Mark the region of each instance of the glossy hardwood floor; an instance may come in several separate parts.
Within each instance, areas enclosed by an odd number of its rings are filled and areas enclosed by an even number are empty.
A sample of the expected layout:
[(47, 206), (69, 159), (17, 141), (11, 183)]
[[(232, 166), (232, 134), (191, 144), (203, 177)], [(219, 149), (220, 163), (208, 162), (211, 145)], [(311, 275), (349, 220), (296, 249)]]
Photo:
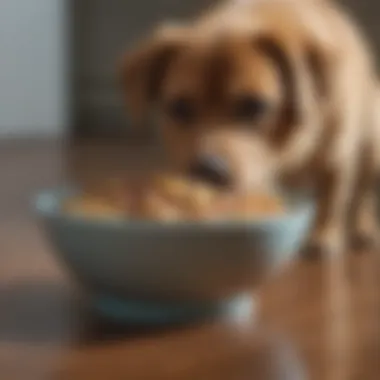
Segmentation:
[(141, 379), (218, 380), (299, 380), (304, 379), (327, 380), (380, 380), (380, 255), (347, 253), (343, 260), (313, 262), (299, 261), (261, 289), (260, 311), (255, 321), (248, 323), (220, 323), (154, 331), (139, 331), (131, 329), (122, 332), (97, 320), (77, 298), (78, 291), (56, 261), (40, 226), (30, 210), (31, 199), (40, 188), (54, 186), (66, 182), (69, 178), (79, 180), (88, 176), (110, 175), (110, 171), (124, 172), (133, 166), (143, 167), (157, 161), (149, 148), (96, 145), (85, 145), (69, 148), (60, 144), (45, 142), (28, 142), (19, 144), (0, 144), (0, 380), (137, 380)]

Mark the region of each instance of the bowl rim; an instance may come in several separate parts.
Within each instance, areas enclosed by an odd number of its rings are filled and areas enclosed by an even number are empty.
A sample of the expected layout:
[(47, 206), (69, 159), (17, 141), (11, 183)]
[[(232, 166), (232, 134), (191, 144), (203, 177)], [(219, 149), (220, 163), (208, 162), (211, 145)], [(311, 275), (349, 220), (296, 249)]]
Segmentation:
[(150, 220), (132, 220), (122, 217), (102, 218), (96, 219), (78, 215), (75, 216), (63, 213), (60, 208), (63, 200), (72, 195), (77, 194), (79, 190), (73, 186), (65, 186), (67, 187), (46, 189), (39, 192), (34, 198), (32, 207), (35, 213), (44, 220), (58, 220), (78, 225), (87, 226), (109, 227), (116, 228), (152, 229), (164, 231), (167, 230), (174, 230), (178, 231), (185, 230), (221, 230), (240, 229), (249, 227), (260, 228), (272, 228), (285, 223), (285, 224), (306, 215), (311, 215), (315, 209), (315, 205), (310, 197), (300, 197), (288, 208), (288, 212), (277, 215), (268, 215), (256, 219), (244, 220), (229, 220), (187, 221), (165, 222)]

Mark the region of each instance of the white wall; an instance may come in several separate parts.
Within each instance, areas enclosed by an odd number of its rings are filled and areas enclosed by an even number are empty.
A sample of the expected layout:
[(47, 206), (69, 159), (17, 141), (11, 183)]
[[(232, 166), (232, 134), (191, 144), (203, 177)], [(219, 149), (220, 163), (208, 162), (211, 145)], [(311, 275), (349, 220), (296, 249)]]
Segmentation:
[(62, 133), (67, 122), (66, 102), (66, 83), (65, 72), (67, 68), (67, 42), (65, 32), (67, 28), (66, 0), (0, 0), (0, 137), (57, 135)]

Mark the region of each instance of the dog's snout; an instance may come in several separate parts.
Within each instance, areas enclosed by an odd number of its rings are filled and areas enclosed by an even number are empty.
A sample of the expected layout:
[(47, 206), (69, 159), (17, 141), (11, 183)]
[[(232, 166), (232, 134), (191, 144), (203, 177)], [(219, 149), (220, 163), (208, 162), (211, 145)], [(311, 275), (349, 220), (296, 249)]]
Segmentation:
[(191, 176), (195, 178), (212, 184), (212, 185), (225, 187), (229, 185), (231, 180), (230, 175), (230, 171), (227, 162), (222, 158), (217, 156), (207, 155), (208, 156), (203, 156), (197, 159), (190, 169)]

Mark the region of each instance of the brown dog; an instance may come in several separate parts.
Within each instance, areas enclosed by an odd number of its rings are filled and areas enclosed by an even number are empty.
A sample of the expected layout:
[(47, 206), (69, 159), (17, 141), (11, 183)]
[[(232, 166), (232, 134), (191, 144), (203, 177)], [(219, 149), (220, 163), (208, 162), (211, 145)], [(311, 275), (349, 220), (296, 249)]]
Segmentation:
[(380, 151), (375, 150), (380, 137), (380, 112), (376, 77), (371, 56), (364, 40), (352, 21), (334, 4), (321, 0), (253, 0), (238, 3), (230, 2), (186, 24), (164, 26), (138, 48), (127, 56), (123, 64), (123, 79), (130, 112), (138, 122), (153, 109), (159, 121), (167, 148), (172, 161), (183, 169), (219, 185), (243, 189), (280, 181), (286, 182), (298, 187), (311, 186), (317, 197), (317, 218), (309, 243), (309, 253), (332, 253), (341, 252), (349, 240), (366, 246), (375, 243), (377, 230), (375, 198), (375, 180), (380, 167)]

